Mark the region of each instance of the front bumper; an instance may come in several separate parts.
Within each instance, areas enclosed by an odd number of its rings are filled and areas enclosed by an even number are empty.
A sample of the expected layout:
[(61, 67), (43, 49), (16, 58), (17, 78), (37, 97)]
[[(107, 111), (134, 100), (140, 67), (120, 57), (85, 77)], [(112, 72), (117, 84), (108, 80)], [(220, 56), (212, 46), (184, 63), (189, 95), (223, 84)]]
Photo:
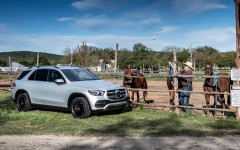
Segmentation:
[(95, 103), (95, 107), (98, 108), (102, 108), (104, 110), (109, 110), (118, 108), (125, 107), (127, 106), (130, 99), (131, 98), (127, 97), (123, 100), (117, 101), (104, 100), (100, 100)]

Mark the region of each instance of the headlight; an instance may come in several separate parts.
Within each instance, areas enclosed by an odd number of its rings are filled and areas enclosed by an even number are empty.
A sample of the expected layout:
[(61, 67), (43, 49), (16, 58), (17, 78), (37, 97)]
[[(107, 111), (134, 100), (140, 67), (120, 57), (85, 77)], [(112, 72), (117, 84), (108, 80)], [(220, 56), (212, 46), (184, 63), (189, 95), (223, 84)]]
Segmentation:
[(103, 96), (105, 92), (106, 91), (98, 90), (90, 90), (87, 92), (91, 95), (96, 96)]

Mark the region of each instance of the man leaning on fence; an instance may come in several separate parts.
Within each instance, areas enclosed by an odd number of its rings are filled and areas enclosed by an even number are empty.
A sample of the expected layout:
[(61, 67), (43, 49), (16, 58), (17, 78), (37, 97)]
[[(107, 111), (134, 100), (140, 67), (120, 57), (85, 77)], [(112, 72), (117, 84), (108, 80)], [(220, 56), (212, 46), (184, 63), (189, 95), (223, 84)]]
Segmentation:
[[(181, 80), (180, 80), (183, 87), (182, 88), (183, 91), (192, 91), (192, 77), (182, 77)], [(181, 104), (181, 105), (185, 106), (189, 106), (189, 102), (190, 94), (191, 93), (181, 92), (179, 100)], [(179, 72), (180, 75), (192, 75), (192, 64), (191, 62), (187, 62), (185, 63), (184, 64), (184, 69), (180, 71)], [(188, 109), (184, 108), (183, 109), (184, 112), (188, 112)]]

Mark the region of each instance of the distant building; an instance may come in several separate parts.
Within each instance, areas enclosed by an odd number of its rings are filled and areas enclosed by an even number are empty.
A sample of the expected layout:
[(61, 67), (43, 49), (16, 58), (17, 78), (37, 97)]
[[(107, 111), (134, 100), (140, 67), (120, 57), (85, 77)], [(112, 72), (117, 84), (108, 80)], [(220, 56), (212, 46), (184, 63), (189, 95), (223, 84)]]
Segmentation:
[(90, 66), (89, 69), (90, 71), (94, 71), (101, 72), (102, 71), (102, 67), (100, 66)]

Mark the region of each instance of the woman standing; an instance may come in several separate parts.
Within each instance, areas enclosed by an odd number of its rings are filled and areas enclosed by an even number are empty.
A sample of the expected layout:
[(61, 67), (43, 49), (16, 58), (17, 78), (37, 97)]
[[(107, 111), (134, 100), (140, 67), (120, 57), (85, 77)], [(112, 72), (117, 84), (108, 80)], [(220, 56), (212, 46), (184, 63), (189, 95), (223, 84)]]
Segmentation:
[[(192, 91), (192, 77), (182, 77), (181, 80), (182, 86), (183, 86), (182, 90), (185, 91)], [(191, 93), (181, 92), (179, 100), (180, 100), (181, 105), (185, 106), (189, 106), (189, 102), (190, 94)], [(184, 69), (179, 72), (180, 75), (192, 75), (192, 64), (191, 62), (188, 62), (184, 63)], [(184, 112), (188, 111), (188, 109), (184, 108), (183, 109)]]

